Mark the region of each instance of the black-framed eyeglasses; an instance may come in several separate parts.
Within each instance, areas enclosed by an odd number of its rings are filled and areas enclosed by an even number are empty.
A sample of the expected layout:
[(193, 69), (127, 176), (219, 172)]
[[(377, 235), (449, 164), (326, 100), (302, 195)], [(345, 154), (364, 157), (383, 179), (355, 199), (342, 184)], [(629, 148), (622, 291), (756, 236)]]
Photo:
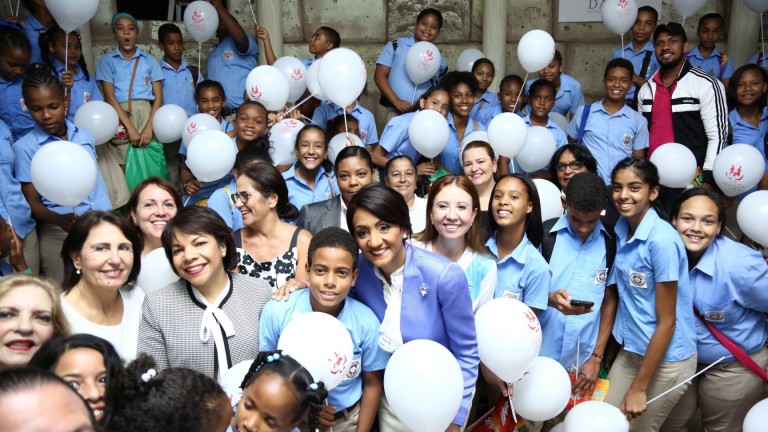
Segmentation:
[(567, 164), (561, 163), (556, 164), (556, 169), (558, 172), (562, 172), (566, 170), (566, 168), (570, 168), (572, 170), (576, 170), (580, 169), (584, 167), (584, 163), (580, 161), (573, 161)]
[(242, 202), (244, 204), (246, 204), (250, 197), (251, 196), (255, 194), (253, 193), (248, 192), (244, 191), (239, 192), (231, 194), (230, 197), (233, 203), (237, 204), (238, 200)]

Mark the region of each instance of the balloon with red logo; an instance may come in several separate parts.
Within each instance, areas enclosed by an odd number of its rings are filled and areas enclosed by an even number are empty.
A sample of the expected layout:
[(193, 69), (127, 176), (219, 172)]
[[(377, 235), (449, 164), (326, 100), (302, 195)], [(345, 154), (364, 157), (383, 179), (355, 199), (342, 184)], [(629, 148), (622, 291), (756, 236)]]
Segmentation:
[(360, 372), (359, 359), (353, 358), (353, 344), (348, 330), (339, 320), (328, 314), (317, 312), (312, 312), (294, 316), (280, 335), (277, 348), (295, 359), (309, 371), (315, 381), (324, 383), (326, 389), (331, 390), (347, 379), (351, 378)]
[(268, 65), (264, 65), (254, 68), (248, 75), (245, 82), (246, 94), (250, 100), (261, 102), (269, 111), (278, 111), (284, 109), (285, 105), (288, 100), (290, 90), (288, 81), (276, 67)]
[(635, 0), (608, 0), (603, 3), (601, 13), (603, 22), (614, 34), (622, 35), (630, 29), (636, 20), (638, 12), (638, 8)]
[(748, 191), (759, 183), (765, 171), (765, 160), (759, 150), (753, 146), (748, 144), (733, 144), (722, 150), (717, 156), (713, 165), (713, 176), (718, 187), (728, 196), (732, 197)]
[(206, 113), (199, 113), (188, 118), (184, 124), (181, 136), (183, 145), (188, 147), (193, 137), (198, 133), (207, 130), (220, 130), (221, 128), (220, 122), (214, 117)]
[(219, 17), (214, 7), (211, 3), (204, 1), (194, 1), (187, 6), (184, 15), (184, 24), (187, 31), (194, 41), (200, 43), (204, 43), (213, 37), (218, 27), (219, 21)]
[(285, 56), (276, 60), (272, 66), (278, 69), (286, 79), (289, 85), (288, 101), (293, 103), (297, 101), (307, 89), (307, 68), (297, 57)]
[(434, 44), (424, 41), (420, 41), (411, 46), (406, 54), (405, 65), (407, 74), (413, 83), (418, 85), (428, 81), (438, 74), (442, 57), (440, 52)]
[(268, 135), (270, 143), (270, 155), (273, 162), (277, 165), (287, 165), (295, 163), (297, 159), (295, 151), (296, 138), (299, 132), (304, 125), (301, 121), (292, 118), (288, 118), (280, 121), (271, 127)]

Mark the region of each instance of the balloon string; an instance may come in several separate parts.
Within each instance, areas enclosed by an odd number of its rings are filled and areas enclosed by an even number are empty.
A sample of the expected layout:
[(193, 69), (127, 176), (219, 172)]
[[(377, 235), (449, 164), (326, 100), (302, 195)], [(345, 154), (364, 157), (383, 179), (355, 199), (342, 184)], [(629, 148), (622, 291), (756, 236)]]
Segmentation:
[(527, 81), (528, 77), (528, 73), (527, 72), (523, 81), (523, 86), (521, 86), (521, 88), (516, 99), (515, 105), (514, 106), (515, 111), (517, 111), (519, 106), (519, 102), (523, 92), (524, 87), (525, 89), (525, 84)]
[(686, 17), (683, 17), (682, 22), (681, 26), (682, 25), (684, 28), (685, 22)]
[(310, 118), (304, 115), (302, 115), (303, 118), (313, 124), (320, 125), (314, 121)]
[(624, 47), (624, 35), (622, 32), (621, 37), (621, 48), (622, 56), (623, 60), (625, 58)]
[[(64, 72), (68, 71), (68, 39), (69, 33), (65, 33), (65, 51), (64, 68)], [(68, 88), (64, 86), (64, 95), (65, 99), (67, 98), (68, 94)]]
[(11, 16), (15, 16), (14, 13), (14, 9), (12, 4), (12, 0), (8, 0), (8, 2), (10, 10), (10, 14)]
[(678, 384), (647, 402), (647, 405), (661, 398), (684, 384), (689, 382), (698, 376), (702, 374), (719, 363), (725, 359), (725, 355), (708, 366), (692, 376), (686, 380)]
[[(575, 381), (578, 381), (579, 376), (580, 360), (580, 337), (581, 336), (577, 337), (577, 343), (576, 364), (576, 376)], [(573, 393), (571, 396), (574, 402), (574, 406), (576, 405), (578, 398)]]
[(198, 58), (198, 77), (200, 76), (201, 66), (202, 47), (202, 43), (199, 43)]
[(192, 196), (193, 195), (189, 195), (185, 201), (184, 200), (183, 207), (186, 207), (188, 203)]
[(258, 23), (254, 12), (253, 5), (251, 0), (249, 0), (248, 3), (250, 7), (250, 11), (251, 11), (254, 22), (257, 27), (258, 25)]
[(347, 121), (346, 110), (344, 107), (343, 112), (343, 116), (345, 128), (345, 136), (348, 140), (349, 138), (349, 134)]
[(311, 98), (314, 96), (312, 95), (310, 95), (303, 100), (296, 104), (283, 114), (283, 118), (284, 117), (294, 110), (296, 109)]
[(761, 13), (760, 16), (761, 37), (762, 57), (762, 66), (765, 70), (766, 66), (765, 45), (764, 32), (763, 17), (763, 13)]
[(513, 405), (512, 396), (512, 392), (513, 388), (512, 384), (507, 384), (508, 398), (508, 399), (510, 406), (510, 411), (512, 415), (515, 426), (516, 425), (518, 421), (516, 415)]
[(415, 104), (417, 89), (418, 91), (418, 85), (415, 84), (414, 87), (414, 91), (412, 97), (412, 101), (411, 103), (412, 105)]

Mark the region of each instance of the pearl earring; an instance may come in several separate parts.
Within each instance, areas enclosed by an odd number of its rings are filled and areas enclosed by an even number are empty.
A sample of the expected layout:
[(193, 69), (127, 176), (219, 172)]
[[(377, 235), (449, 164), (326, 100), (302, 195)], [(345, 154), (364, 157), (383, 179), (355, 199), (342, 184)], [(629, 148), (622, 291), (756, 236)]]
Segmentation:
[(76, 274), (79, 275), (81, 274), (81, 270), (80, 269), (76, 269)]

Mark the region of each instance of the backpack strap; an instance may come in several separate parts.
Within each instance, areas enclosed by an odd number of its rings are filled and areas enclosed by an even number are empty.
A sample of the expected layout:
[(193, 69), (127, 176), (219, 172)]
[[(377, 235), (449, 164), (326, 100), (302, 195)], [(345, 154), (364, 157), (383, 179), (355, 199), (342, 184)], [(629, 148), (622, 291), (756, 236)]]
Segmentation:
[[(643, 80), (646, 77), (653, 53), (650, 51), (646, 51), (641, 66), (641, 68), (638, 74)], [(635, 107), (637, 106), (638, 98), (638, 94), (640, 90), (641, 86), (636, 84), (635, 85), (635, 93), (632, 101)]]
[(583, 136), (585, 132), (585, 128), (589, 114), (590, 114), (591, 105), (588, 104), (583, 107), (583, 109), (579, 129), (578, 135), (576, 139), (577, 143), (583, 145), (582, 140)]
[(607, 229), (603, 234), (605, 243), (606, 257), (606, 266), (609, 272), (611, 271), (615, 258), (617, 250), (616, 242), (614, 236), (609, 233)]
[(551, 230), (559, 219), (560, 218), (553, 218), (543, 222), (543, 238), (541, 244), (541, 251), (542, 255), (549, 264), (555, 245), (557, 232), (550, 232)]
[(393, 52), (397, 51), (398, 45), (397, 39), (393, 39), (390, 41), (393, 47)]

